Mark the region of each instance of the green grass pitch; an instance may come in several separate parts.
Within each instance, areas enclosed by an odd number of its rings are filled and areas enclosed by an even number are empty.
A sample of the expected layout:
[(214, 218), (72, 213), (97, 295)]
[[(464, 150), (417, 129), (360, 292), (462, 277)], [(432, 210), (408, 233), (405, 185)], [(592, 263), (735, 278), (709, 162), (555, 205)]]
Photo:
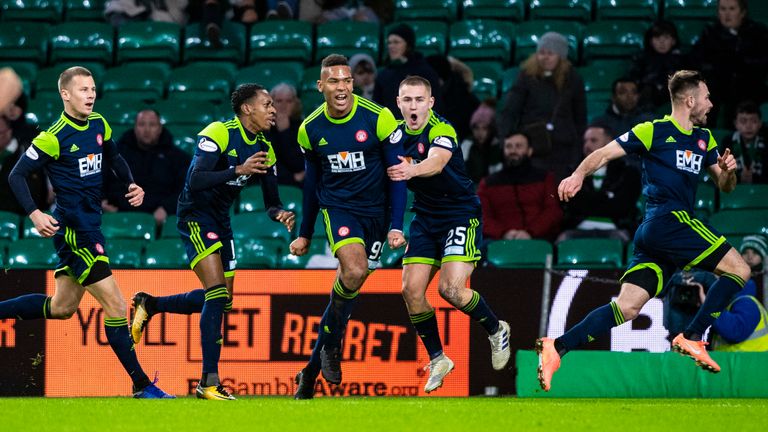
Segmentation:
[(212, 430), (232, 432), (245, 431), (440, 431), (473, 431), (483, 432), (492, 430), (517, 431), (539, 430), (556, 431), (588, 430), (595, 431), (674, 431), (678, 430), (715, 431), (765, 431), (768, 426), (768, 399), (520, 399), (512, 397), (492, 398), (321, 398), (310, 401), (297, 401), (283, 397), (244, 397), (234, 402), (202, 401), (191, 398), (161, 401), (142, 401), (125, 398), (0, 398), (2, 431), (88, 431), (111, 432), (144, 430), (153, 431), (179, 431)]

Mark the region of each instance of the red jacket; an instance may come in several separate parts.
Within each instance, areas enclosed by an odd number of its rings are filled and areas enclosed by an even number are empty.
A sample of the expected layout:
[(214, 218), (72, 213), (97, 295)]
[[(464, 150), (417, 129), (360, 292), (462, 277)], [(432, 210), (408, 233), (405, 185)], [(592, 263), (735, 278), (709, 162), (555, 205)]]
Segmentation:
[(489, 239), (501, 239), (509, 229), (526, 230), (533, 238), (554, 239), (560, 231), (560, 224), (563, 217), (563, 213), (557, 198), (557, 193), (553, 173), (533, 167), (528, 162), (518, 167), (509, 167), (482, 180), (477, 191), (482, 204), (483, 218), (483, 234)]

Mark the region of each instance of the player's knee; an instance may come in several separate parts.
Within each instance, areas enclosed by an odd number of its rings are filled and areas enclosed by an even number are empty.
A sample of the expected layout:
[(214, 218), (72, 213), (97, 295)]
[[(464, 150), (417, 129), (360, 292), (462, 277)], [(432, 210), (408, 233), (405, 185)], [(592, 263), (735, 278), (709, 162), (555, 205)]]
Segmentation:
[(102, 305), (108, 318), (120, 318), (125, 316), (125, 312), (127, 308), (125, 301), (122, 296), (114, 296), (116, 297), (111, 297), (105, 300), (105, 304)]
[(415, 304), (422, 302), (425, 298), (425, 292), (417, 287), (405, 283), (402, 289), (402, 294), (404, 299), (406, 303), (410, 305)]
[(455, 306), (458, 302), (460, 289), (464, 287), (450, 281), (443, 281), (442, 279), (438, 285), (438, 290), (441, 297), (448, 302)]
[(351, 266), (340, 272), (341, 280), (345, 287), (350, 290), (355, 290), (359, 289), (362, 285), (368, 273), (367, 266)]
[(742, 259), (735, 266), (733, 273), (739, 276), (742, 280), (746, 281), (751, 278), (751, 269), (747, 263)]
[(625, 322), (633, 320), (638, 316), (642, 308), (643, 307), (633, 304), (624, 304), (618, 303), (619, 307), (622, 313)]
[(78, 307), (78, 303), (69, 303), (71, 304), (58, 305), (54, 307), (54, 305), (51, 306), (51, 314), (52, 318), (56, 319), (65, 320), (70, 319), (76, 312)]

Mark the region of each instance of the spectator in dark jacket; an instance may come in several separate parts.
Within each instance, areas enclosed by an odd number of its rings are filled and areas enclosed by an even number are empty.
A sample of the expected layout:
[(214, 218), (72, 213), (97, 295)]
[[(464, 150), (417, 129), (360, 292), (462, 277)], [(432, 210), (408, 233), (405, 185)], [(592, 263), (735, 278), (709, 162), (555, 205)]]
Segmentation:
[(426, 59), (439, 76), (441, 89), (441, 100), (446, 101), (460, 101), (460, 103), (444, 103), (440, 114), (451, 123), (456, 131), (459, 142), (471, 136), (470, 121), (473, 114), (480, 104), (480, 100), (471, 92), (472, 81), (467, 82), (465, 77), (459, 69), (467, 68), (471, 74), (471, 69), (458, 60), (441, 55), (432, 55)]
[(482, 180), (478, 189), (478, 194), (481, 200), (483, 216), (483, 234), (489, 240), (505, 239), (505, 240), (538, 238), (553, 240), (559, 231), (562, 218), (562, 212), (556, 196), (556, 184), (552, 173), (532, 166), (530, 160), (532, 149), (525, 134), (513, 133), (504, 140), (504, 169)]
[[(568, 51), (568, 43), (564, 36), (554, 32), (550, 32), (541, 36), (535, 53), (523, 62), (518, 78), (507, 96), (499, 122), (500, 136), (507, 136), (512, 132), (525, 132), (534, 139), (532, 146), (534, 150), (534, 166), (553, 171), (558, 181), (570, 175), (580, 159), (580, 145), (581, 137), (586, 127), (586, 99), (583, 81), (567, 59)], [(540, 137), (545, 134), (541, 127), (546, 127), (546, 132), (551, 138), (551, 148), (548, 155), (544, 153)], [(534, 130), (543, 132), (534, 134)]]
[(594, 119), (593, 123), (601, 124), (606, 126), (615, 133), (622, 134), (640, 123), (653, 120), (654, 116), (652, 113), (643, 111), (638, 104), (640, 96), (636, 82), (629, 78), (619, 78), (613, 82), (612, 91), (612, 99), (604, 114)]
[(740, 183), (753, 183), (764, 184), (768, 183), (768, 134), (763, 126), (762, 116), (759, 107), (753, 102), (748, 101), (741, 104), (737, 107), (734, 123), (735, 131), (724, 139), (721, 144), (721, 152), (729, 148), (737, 162), (737, 177)]
[(297, 141), (298, 130), (303, 119), (301, 101), (297, 96), (296, 89), (289, 84), (281, 83), (276, 86), (270, 91), (276, 111), (276, 118), (275, 125), (271, 130), (270, 136), (277, 160), (277, 175), (279, 184), (299, 186), (303, 183), (305, 172), (304, 159)]
[[(686, 64), (686, 58), (679, 49), (679, 40), (677, 30), (674, 24), (668, 21), (661, 20), (656, 22), (646, 31), (644, 39), (644, 50), (633, 59), (633, 65), (629, 73), (629, 77), (639, 84), (640, 94), (640, 107), (654, 111), (659, 107), (669, 105), (669, 93), (667, 87), (668, 77), (678, 70), (684, 69)], [(618, 132), (623, 129), (614, 129)]]
[(472, 137), (461, 142), (461, 149), (468, 175), (476, 184), (485, 177), (498, 171), (502, 168), (502, 151), (497, 134), (495, 122), (495, 107), (483, 102), (473, 113), (470, 120), (470, 125), (472, 132)]
[(714, 106), (708, 117), (708, 127), (716, 127), (720, 110), (724, 111), (723, 118), (729, 120), (734, 117), (736, 107), (742, 100), (754, 100), (758, 103), (764, 102), (768, 96), (766, 81), (768, 74), (768, 28), (763, 24), (747, 18), (747, 0), (718, 0), (718, 20), (704, 28), (691, 54), (693, 64), (700, 69), (705, 76)]
[(117, 142), (118, 150), (129, 166), (136, 182), (144, 187), (145, 197), (141, 207), (132, 207), (125, 197), (126, 189), (113, 174), (105, 176), (106, 201), (102, 206), (105, 211), (138, 211), (153, 214), (158, 225), (163, 224), (168, 215), (176, 214), (177, 201), (184, 184), (186, 173), (190, 163), (190, 156), (173, 145), (173, 136), (160, 124), (160, 115), (152, 109), (144, 109), (137, 114), (134, 128), (125, 132)]
[(396, 99), (401, 81), (408, 76), (417, 75), (426, 78), (432, 87), (432, 94), (435, 98), (434, 110), (442, 113), (442, 92), (438, 75), (420, 52), (415, 51), (415, 34), (412, 28), (406, 24), (400, 24), (389, 30), (387, 37), (388, 59), (383, 68), (379, 69), (374, 88), (373, 100), (378, 103), (390, 109), (397, 119), (403, 117), (396, 103)]
[[(585, 180), (579, 193), (566, 203), (564, 227), (568, 230), (561, 234), (560, 239), (586, 237), (599, 237), (618, 238), (625, 242), (630, 240), (637, 226), (638, 213), (636, 204), (641, 192), (641, 175), (637, 169), (627, 165), (624, 157), (610, 162)], [(585, 157), (612, 141), (614, 133), (605, 125), (593, 124), (585, 131), (583, 151)]]
[[(24, 134), (17, 134), (16, 130), (12, 129), (11, 123), (4, 117), (0, 115), (0, 211), (7, 211), (24, 216), (28, 216), (14, 196), (8, 183), (8, 176), (18, 160), (31, 144), (31, 140)], [(42, 210), (48, 209), (52, 201), (52, 193), (47, 184), (47, 178), (42, 171), (36, 171), (27, 178), (27, 182), (34, 201), (37, 207)]]

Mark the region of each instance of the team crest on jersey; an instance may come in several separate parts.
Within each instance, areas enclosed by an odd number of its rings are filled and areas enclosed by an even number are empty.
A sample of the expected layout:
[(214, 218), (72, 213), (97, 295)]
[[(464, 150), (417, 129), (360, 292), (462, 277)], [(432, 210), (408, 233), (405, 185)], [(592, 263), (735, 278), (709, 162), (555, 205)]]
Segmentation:
[(342, 237), (348, 236), (350, 232), (350, 229), (346, 226), (341, 226), (338, 230), (338, 235)]
[(103, 246), (99, 243), (96, 243), (95, 246), (95, 248), (98, 253), (103, 255), (104, 254), (104, 250)]
[(359, 142), (361, 143), (366, 141), (368, 139), (368, 135), (366, 131), (362, 130), (358, 130), (355, 135), (355, 139)]
[(352, 152), (343, 151), (336, 154), (331, 154), (327, 156), (333, 173), (343, 173), (361, 171), (366, 169), (364, 153), (362, 151)]
[(700, 139), (699, 139), (697, 143), (699, 148), (703, 151), (706, 151), (707, 147), (707, 146), (704, 140)]
[(676, 150), (676, 167), (681, 170), (696, 174), (700, 173), (703, 156), (698, 154), (694, 153), (690, 150)]
[(100, 173), (102, 164), (102, 153), (95, 154), (91, 153), (85, 157), (78, 159), (78, 164), (80, 173), (80, 177), (84, 177)]
[(103, 138), (101, 134), (97, 134), (96, 139), (98, 145), (101, 146), (102, 146), (103, 142)]
[(217, 234), (213, 232), (208, 232), (206, 235), (207, 238), (211, 240), (216, 240), (219, 238)]
[(417, 150), (420, 154), (424, 154), (425, 150), (425, 147), (423, 143), (421, 142), (420, 141), (417, 145)]

